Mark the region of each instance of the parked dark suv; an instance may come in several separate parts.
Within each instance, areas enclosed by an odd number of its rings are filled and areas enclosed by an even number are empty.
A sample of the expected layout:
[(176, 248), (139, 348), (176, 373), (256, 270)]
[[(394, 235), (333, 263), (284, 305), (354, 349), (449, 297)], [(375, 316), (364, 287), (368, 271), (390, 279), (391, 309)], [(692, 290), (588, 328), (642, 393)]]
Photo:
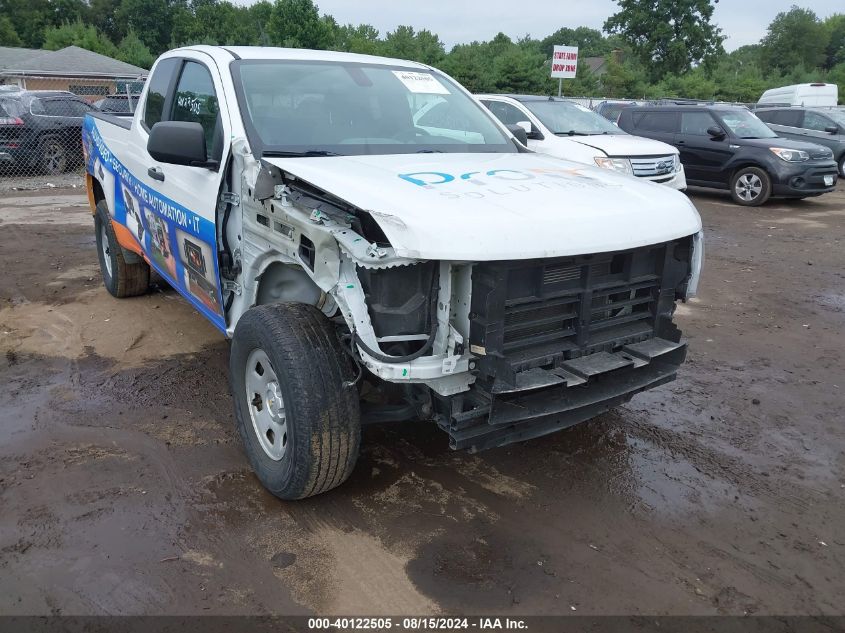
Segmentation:
[(840, 177), (845, 178), (845, 109), (830, 107), (793, 107), (761, 106), (754, 113), (780, 136), (814, 143), (828, 147), (833, 151), (835, 160), (837, 161)]
[(131, 95), (131, 102), (130, 96), (123, 94), (113, 94), (105, 97), (95, 102), (94, 106), (102, 112), (115, 113), (134, 113), (140, 99), (140, 95)]
[(639, 105), (639, 103), (631, 101), (614, 101), (608, 100), (601, 102), (594, 107), (594, 111), (610, 121), (615, 123), (617, 122), (622, 110)]
[(0, 168), (25, 169), (36, 169), (48, 174), (57, 174), (82, 163), (81, 128), (84, 115), (93, 110), (92, 106), (72, 93), (55, 91), (2, 90), (0, 94)]
[(834, 190), (837, 177), (837, 165), (829, 148), (814, 144), (781, 138), (745, 107), (725, 105), (690, 105), (643, 106), (624, 109), (620, 115), (619, 126), (628, 132), (666, 142), (678, 148), (689, 185), (729, 189), (735, 202), (747, 206), (762, 205), (771, 195), (796, 198), (815, 196)]

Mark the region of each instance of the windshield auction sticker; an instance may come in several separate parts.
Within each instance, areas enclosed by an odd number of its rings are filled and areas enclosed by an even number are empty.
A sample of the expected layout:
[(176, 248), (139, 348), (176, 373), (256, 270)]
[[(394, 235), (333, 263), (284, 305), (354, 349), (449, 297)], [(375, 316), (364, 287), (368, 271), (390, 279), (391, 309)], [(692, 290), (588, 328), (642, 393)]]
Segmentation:
[(393, 71), (393, 74), (407, 87), (410, 92), (425, 94), (450, 94), (447, 88), (432, 75), (428, 73), (405, 71)]

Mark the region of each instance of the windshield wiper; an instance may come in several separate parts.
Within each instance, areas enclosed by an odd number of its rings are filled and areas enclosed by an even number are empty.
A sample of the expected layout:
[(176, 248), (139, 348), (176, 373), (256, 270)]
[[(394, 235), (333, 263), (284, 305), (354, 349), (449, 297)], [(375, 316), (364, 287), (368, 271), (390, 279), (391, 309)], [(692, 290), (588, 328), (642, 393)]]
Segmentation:
[(323, 150), (290, 151), (264, 150), (261, 155), (264, 157), (316, 157), (341, 156), (345, 156), (345, 154)]
[(433, 149), (421, 149), (416, 151), (416, 153), (445, 153), (441, 150)]
[(562, 136), (588, 136), (594, 133), (589, 132), (572, 130), (567, 131), (569, 132), (555, 132), (555, 135)]

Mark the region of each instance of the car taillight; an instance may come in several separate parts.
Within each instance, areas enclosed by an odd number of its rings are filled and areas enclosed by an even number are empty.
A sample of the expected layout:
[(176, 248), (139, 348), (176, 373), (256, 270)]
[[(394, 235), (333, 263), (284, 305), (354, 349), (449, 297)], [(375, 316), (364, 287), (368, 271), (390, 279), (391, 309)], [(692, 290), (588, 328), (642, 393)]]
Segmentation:
[(0, 117), (0, 125), (23, 125), (24, 123), (22, 119), (18, 117)]

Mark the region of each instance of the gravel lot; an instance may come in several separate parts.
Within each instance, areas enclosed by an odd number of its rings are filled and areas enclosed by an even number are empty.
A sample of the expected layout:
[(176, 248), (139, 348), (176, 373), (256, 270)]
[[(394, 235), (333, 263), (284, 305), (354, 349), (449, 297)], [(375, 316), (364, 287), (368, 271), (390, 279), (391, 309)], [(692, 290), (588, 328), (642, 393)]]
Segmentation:
[(329, 494), (297, 503), (282, 503), (264, 492), (249, 470), (235, 434), (227, 380), (227, 342), (172, 291), (158, 287), (140, 299), (112, 300), (99, 281), (92, 222), (79, 188), (5, 193), (0, 208), (0, 614), (291, 614), (296, 613), (633, 614), (842, 614), (845, 591), (845, 269), (845, 186), (835, 193), (801, 202), (775, 201), (760, 209), (742, 209), (718, 192), (691, 194), (705, 221), (707, 252), (700, 298), (680, 307), (677, 319), (690, 340), (690, 358), (677, 380), (597, 419), (552, 436), (473, 456), (448, 451), (446, 436), (429, 423), (408, 423), (366, 428), (362, 456), (350, 482)]

